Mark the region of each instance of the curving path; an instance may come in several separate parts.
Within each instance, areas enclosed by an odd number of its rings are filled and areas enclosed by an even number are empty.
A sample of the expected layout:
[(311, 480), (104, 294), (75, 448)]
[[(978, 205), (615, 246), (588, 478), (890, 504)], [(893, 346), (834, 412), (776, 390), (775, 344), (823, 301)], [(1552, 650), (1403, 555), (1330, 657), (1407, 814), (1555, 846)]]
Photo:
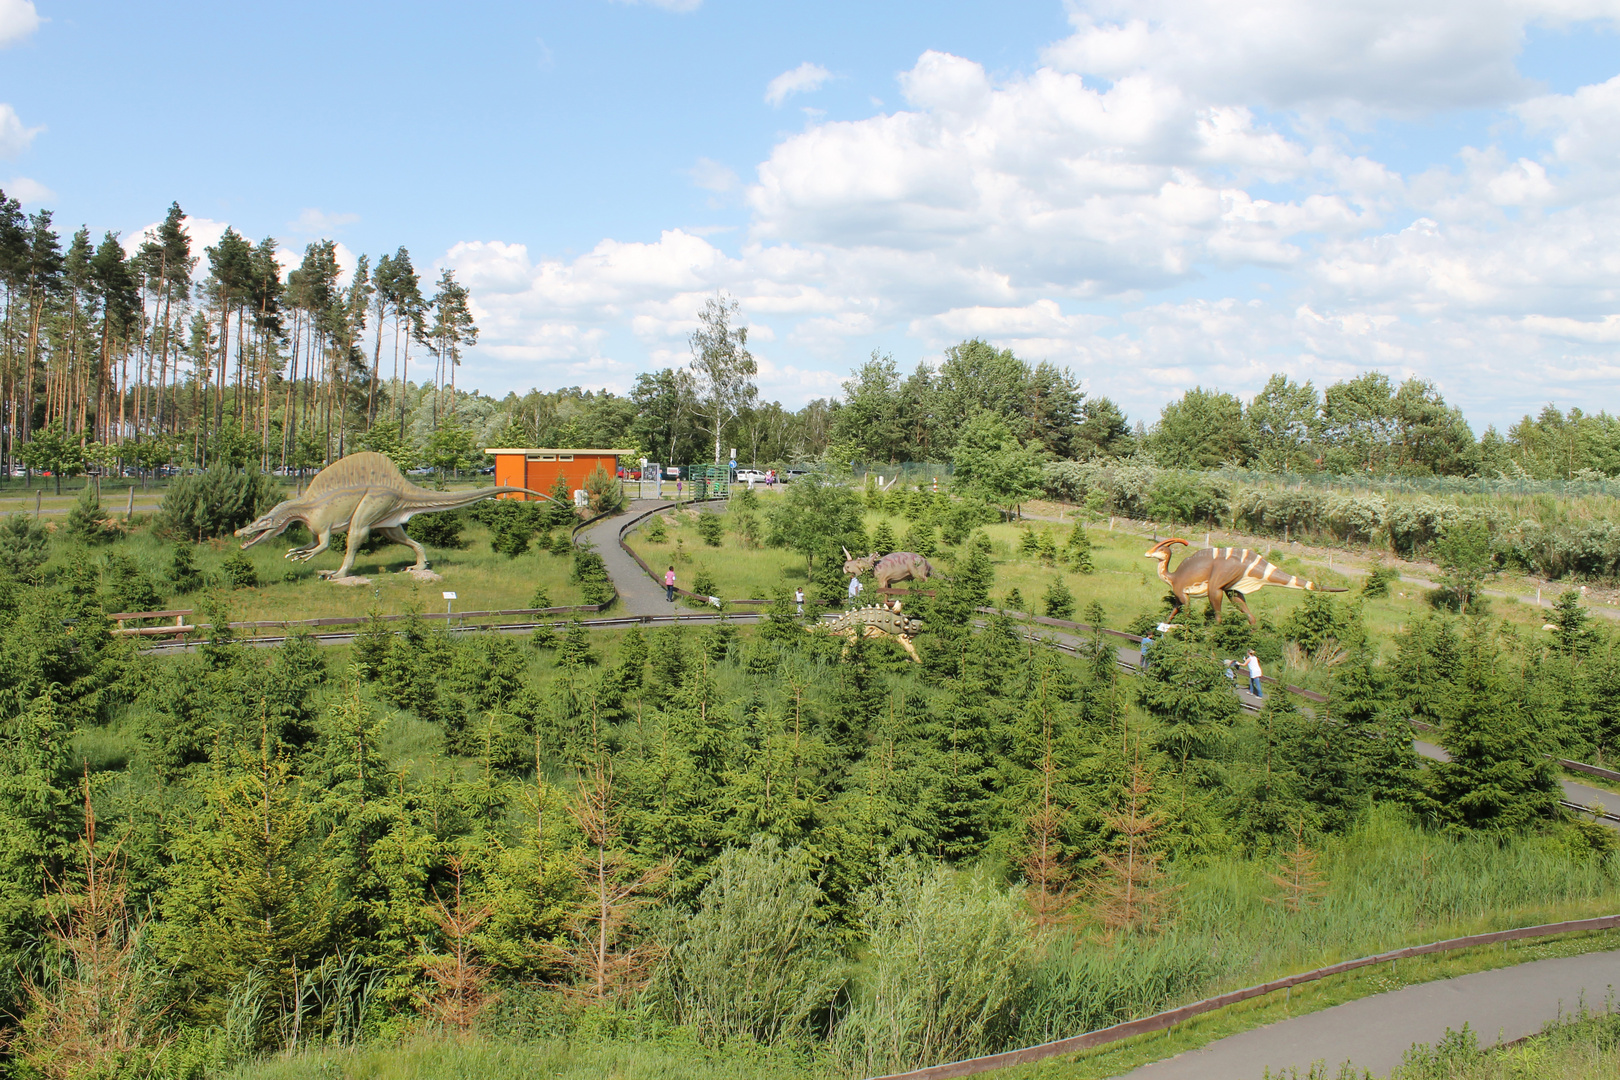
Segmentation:
[(1483, 1046), (1516, 1040), (1539, 1032), (1546, 1024), (1585, 1005), (1601, 1011), (1620, 983), (1620, 950), (1549, 959), (1417, 985), (1356, 1000), (1224, 1038), (1199, 1049), (1141, 1067), (1123, 1075), (1134, 1080), (1259, 1080), (1268, 1068), (1273, 1076), (1292, 1068), (1303, 1078), (1315, 1062), (1325, 1062), (1327, 1076), (1335, 1076), (1344, 1061), (1382, 1076), (1399, 1065), (1412, 1043), (1437, 1043), (1449, 1029), (1460, 1030), (1466, 1022)]

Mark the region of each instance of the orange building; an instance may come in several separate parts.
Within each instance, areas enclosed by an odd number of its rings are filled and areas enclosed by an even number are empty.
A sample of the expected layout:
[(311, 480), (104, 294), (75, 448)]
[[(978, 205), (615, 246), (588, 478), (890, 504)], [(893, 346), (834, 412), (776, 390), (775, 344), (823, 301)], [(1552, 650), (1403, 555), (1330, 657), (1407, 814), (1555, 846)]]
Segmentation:
[[(563, 476), (571, 493), (583, 488), (586, 477), (601, 466), (611, 478), (616, 476), (621, 457), (639, 463), (639, 451), (623, 449), (524, 448), (490, 448), (483, 452), (495, 458), (494, 482), (498, 486), (517, 486), (548, 493), (559, 474)], [(498, 496), (502, 498), (526, 500), (532, 498), (519, 492)]]

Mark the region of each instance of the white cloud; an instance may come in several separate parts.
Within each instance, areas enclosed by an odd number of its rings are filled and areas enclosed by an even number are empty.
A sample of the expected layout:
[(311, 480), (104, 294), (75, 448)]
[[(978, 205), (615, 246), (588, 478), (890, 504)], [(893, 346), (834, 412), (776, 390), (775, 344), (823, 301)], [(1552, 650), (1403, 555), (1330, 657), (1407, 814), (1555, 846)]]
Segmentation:
[(808, 61), (775, 77), (767, 85), (764, 101), (777, 108), (790, 96), (797, 93), (814, 92), (832, 77), (826, 68)]
[(741, 184), (737, 174), (727, 166), (705, 157), (700, 157), (690, 171), (693, 183), (700, 188), (719, 193), (725, 193), (736, 189)]
[(330, 213), (313, 208), (304, 208), (295, 220), (288, 223), (288, 228), (298, 235), (322, 235), (331, 233), (360, 220), (359, 215), (354, 213)]
[(32, 0), (0, 0), (0, 48), (15, 44), (27, 38), (37, 29), (41, 21)]
[(11, 179), (4, 189), (9, 196), (16, 199), (23, 206), (36, 205), (54, 202), (57, 198), (56, 193), (43, 184), (30, 178), (19, 176)]
[(613, 0), (613, 2), (634, 6), (641, 5), (654, 7), (677, 13), (688, 13), (696, 10), (701, 6), (702, 0)]
[[(1620, 78), (1565, 94), (1528, 94), (1512, 63), (1528, 23), (1611, 17), (1620, 2), (1486, 0), (1474, 8), (1380, 0), (1354, 10), (1268, 0), (1238, 9), (1197, 0), (1147, 0), (1143, 7), (1108, 1), (1077, 8), (1074, 35), (1049, 49), (1045, 67), (1001, 78), (971, 59), (930, 50), (897, 79), (904, 107), (853, 121), (816, 122), (778, 141), (746, 186), (729, 167), (701, 158), (689, 176), (708, 191), (742, 192), (751, 220), (723, 250), (713, 229), (667, 229), (653, 241), (603, 240), (579, 258), (557, 259), (502, 240), (457, 244), (444, 259), (473, 290), (492, 385), (627, 384), (637, 367), (684, 363), (697, 309), (718, 288), (738, 297), (759, 347), (762, 392), (793, 404), (827, 392), (875, 345), (913, 362), (971, 335), (1067, 366), (1136, 415), (1151, 419), (1166, 399), (1198, 383), (1249, 395), (1275, 370), (1322, 385), (1372, 369), (1430, 379), (1476, 420), (1508, 418), (1541, 401), (1611, 403), (1620, 363), (1620, 268), (1611, 239), (1620, 232)], [(1426, 112), (1459, 104), (1494, 108), (1495, 130), (1516, 136), (1512, 154), (1487, 137), (1415, 177), (1351, 143), (1327, 117)]]
[(20, 117), (10, 104), (0, 103), (0, 157), (16, 157), (28, 149), (35, 136), (46, 129), (42, 126), (30, 128), (24, 126)]
[(1525, 98), (1532, 86), (1514, 67), (1528, 24), (1562, 25), (1581, 20), (1617, 18), (1620, 7), (1611, 0), (1376, 0), (1334, 4), (1308, 0), (1250, 0), (1238, 5), (1219, 0), (1085, 0), (1070, 11), (1075, 34), (1045, 50), (1044, 58), (1053, 68), (1116, 79), (1143, 74), (1170, 81), (1213, 101), (1257, 101), (1280, 107), (1333, 107), (1407, 113), (1446, 108), (1495, 105)]

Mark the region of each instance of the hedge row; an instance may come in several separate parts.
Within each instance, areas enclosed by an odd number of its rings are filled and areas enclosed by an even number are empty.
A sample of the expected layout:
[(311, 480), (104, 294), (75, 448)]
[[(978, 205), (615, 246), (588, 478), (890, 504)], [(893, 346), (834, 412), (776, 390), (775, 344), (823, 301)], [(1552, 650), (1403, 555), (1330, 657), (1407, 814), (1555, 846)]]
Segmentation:
[(1385, 547), (1405, 559), (1422, 553), (1452, 526), (1482, 521), (1490, 531), (1494, 556), (1500, 565), (1522, 569), (1553, 579), (1570, 577), (1608, 581), (1620, 579), (1620, 523), (1608, 520), (1535, 520), (1518, 518), (1499, 507), (1466, 507), (1432, 495), (1401, 499), (1310, 490), (1235, 485), (1219, 475), (1164, 469), (1143, 461), (1051, 462), (1044, 470), (1048, 496), (1085, 505), (1097, 512), (1202, 527), (1228, 528), (1277, 538), (1314, 539)]

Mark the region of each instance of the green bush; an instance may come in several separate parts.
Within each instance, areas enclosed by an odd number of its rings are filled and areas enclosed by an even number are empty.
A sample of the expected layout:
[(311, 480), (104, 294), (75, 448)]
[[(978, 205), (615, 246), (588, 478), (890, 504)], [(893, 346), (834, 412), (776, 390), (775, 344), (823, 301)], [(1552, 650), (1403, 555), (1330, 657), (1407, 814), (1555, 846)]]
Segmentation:
[(1391, 584), (1400, 580), (1400, 574), (1396, 568), (1387, 566), (1377, 566), (1372, 568), (1360, 591), (1363, 596), (1370, 598), (1388, 597)]
[(583, 487), (587, 495), (587, 505), (592, 512), (598, 514), (607, 514), (616, 513), (623, 509), (625, 504), (623, 485), (602, 466), (598, 465), (585, 479)]
[(1043, 611), (1047, 617), (1061, 619), (1071, 619), (1075, 608), (1075, 600), (1061, 574), (1055, 577), (1043, 594)]
[(172, 552), (169, 579), (175, 591), (181, 594), (192, 592), (201, 587), (205, 582), (205, 577), (195, 564), (195, 547), (191, 542), (182, 540), (175, 543)]
[(242, 551), (238, 550), (231, 553), (222, 564), (221, 571), (227, 584), (233, 589), (256, 588), (260, 584), (256, 568), (250, 558)]
[(723, 524), (718, 515), (706, 513), (700, 513), (697, 522), (697, 530), (706, 545), (713, 547), (720, 547), (723, 537)]
[(644, 536), (648, 542), (661, 544), (667, 542), (667, 532), (664, 515), (660, 514), (653, 514), (646, 526)]
[(93, 486), (87, 484), (67, 516), (63, 532), (69, 539), (92, 546), (110, 542), (121, 536), (120, 530), (103, 519), (100, 500)]
[(616, 594), (601, 556), (584, 543), (575, 547), (573, 565), (570, 577), (571, 582), (580, 586), (585, 604), (607, 604), (613, 600)]
[(156, 584), (129, 556), (113, 551), (107, 555), (102, 571), (102, 607), (108, 614), (161, 610), (165, 600)]
[(448, 550), (463, 548), (468, 545), (462, 534), (467, 515), (462, 511), (445, 511), (445, 512), (421, 514), (412, 518), (406, 527), (407, 534), (426, 546)]
[(529, 607), (537, 610), (552, 607), (552, 601), (548, 590), (542, 585), (537, 585), (530, 598)]
[(269, 476), (259, 471), (236, 471), (216, 465), (204, 472), (184, 475), (174, 480), (160, 504), (156, 526), (162, 534), (199, 541), (228, 535), (250, 522), (280, 500), (280, 492)]
[(1065, 549), (1066, 556), (1071, 567), (1077, 572), (1083, 574), (1090, 574), (1094, 572), (1091, 541), (1083, 525), (1077, 522), (1073, 527)]
[(1017, 1007), (1027, 990), (1032, 946), (1020, 887), (1003, 887), (982, 874), (971, 874), (895, 858), (884, 867), (881, 882), (864, 897), (862, 922), (868, 945), (863, 964), (852, 981), (849, 1006), (831, 1041), (835, 1060), (852, 1074), (875, 1075), (904, 1070), (918, 1065), (958, 1060), (1001, 1049), (1017, 1028)]
[(16, 580), (25, 584), (38, 583), (40, 571), (49, 558), (49, 532), (44, 526), (25, 514), (7, 515), (0, 523), (0, 569)]
[(760, 836), (746, 849), (731, 848), (718, 858), (692, 917), (681, 921), (661, 974), (674, 1021), (691, 1027), (706, 1044), (741, 1039), (767, 1044), (807, 1032), (808, 1021), (825, 1010), (842, 984), (842, 965), (822, 913), (823, 896), (812, 877), (817, 860), (797, 848), (783, 851), (776, 837)]

